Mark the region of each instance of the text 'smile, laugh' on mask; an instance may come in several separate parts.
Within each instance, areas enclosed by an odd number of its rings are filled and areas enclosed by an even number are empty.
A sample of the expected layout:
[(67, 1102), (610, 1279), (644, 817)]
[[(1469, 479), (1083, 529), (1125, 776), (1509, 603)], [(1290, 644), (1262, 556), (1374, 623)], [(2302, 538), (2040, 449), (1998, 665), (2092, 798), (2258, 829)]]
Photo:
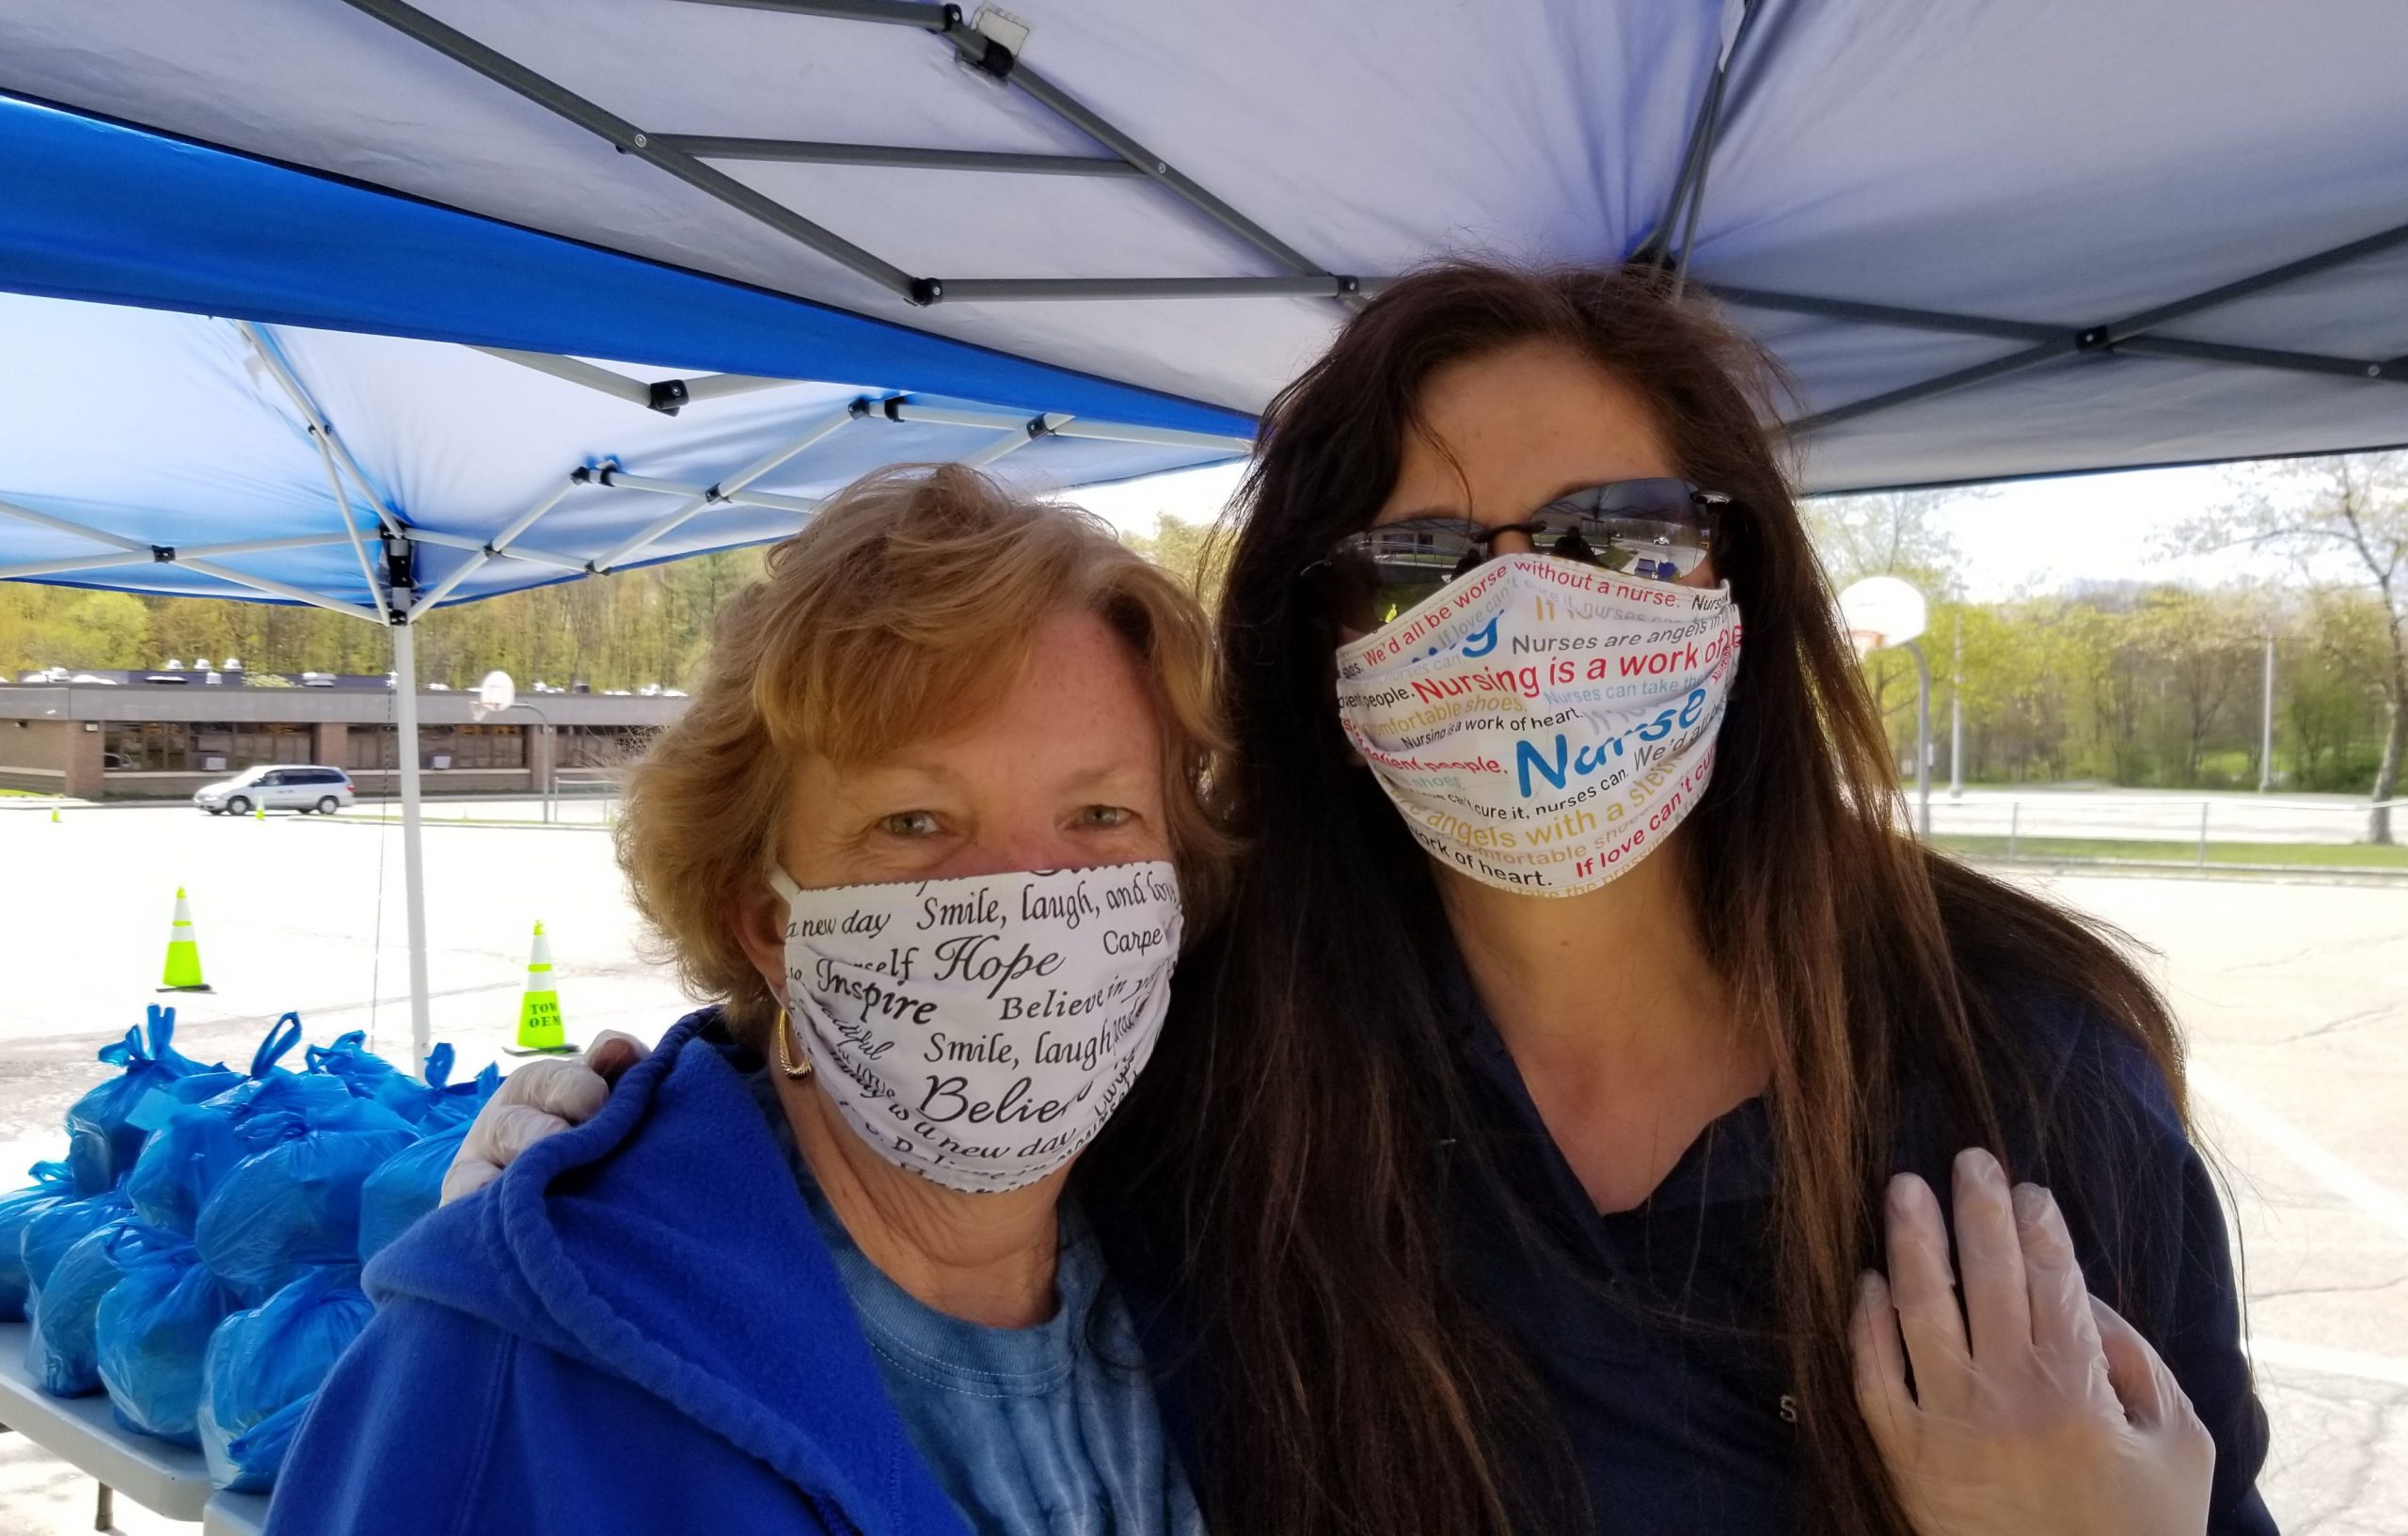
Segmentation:
[(1157, 862), (1065, 871), (1022, 872), (939, 880), (801, 890), (781, 870), (771, 879), (787, 904), (784, 1001), (792, 1026), (826, 1090), (849, 1128), (892, 1163), (954, 1190), (972, 1193), (1019, 1189), (1063, 1166), (1096, 1135), (1144, 1068), (1164, 1019), (1181, 935), (1181, 908), (1174, 866)]

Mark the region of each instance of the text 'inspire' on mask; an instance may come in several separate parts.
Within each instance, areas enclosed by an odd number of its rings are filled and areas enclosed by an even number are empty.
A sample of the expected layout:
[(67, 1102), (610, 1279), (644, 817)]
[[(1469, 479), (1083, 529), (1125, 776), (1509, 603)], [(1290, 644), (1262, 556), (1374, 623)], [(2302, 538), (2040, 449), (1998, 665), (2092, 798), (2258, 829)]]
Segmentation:
[(1595, 566), (1528, 553), (1493, 559), (1337, 654), (1340, 724), (1425, 850), (1452, 867), (1491, 886), (1545, 895), (1570, 895), (1601, 887), (1638, 863), (1684, 819), (1705, 790), (1742, 632), (1727, 584), (1709, 590), (1632, 579)]
[(1095, 1136), (1147, 1063), (1166, 1009), (1182, 926), (1175, 867), (1154, 862), (1070, 871), (1022, 872), (952, 879), (802, 890), (780, 870), (771, 879), (787, 904), (784, 998), (790, 1021), (823, 1086), (850, 1128), (892, 1163), (958, 1192), (995, 1192), (1025, 1187), (1064, 1165)]

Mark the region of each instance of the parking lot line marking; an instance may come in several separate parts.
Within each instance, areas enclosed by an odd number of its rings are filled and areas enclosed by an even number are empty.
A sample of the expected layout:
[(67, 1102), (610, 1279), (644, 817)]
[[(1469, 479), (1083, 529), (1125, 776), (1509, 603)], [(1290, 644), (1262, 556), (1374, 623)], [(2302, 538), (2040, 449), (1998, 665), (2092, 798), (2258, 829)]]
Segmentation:
[(2257, 1337), (2249, 1341), (2248, 1354), (2258, 1364), (2403, 1386), (2408, 1386), (2408, 1359)]
[(2186, 1070), (2189, 1085), (2232, 1121), (2271, 1145), (2324, 1185), (2402, 1239), (2408, 1241), (2408, 1200), (2356, 1170), (2303, 1132), (2229, 1085), (2214, 1073), (2194, 1064)]

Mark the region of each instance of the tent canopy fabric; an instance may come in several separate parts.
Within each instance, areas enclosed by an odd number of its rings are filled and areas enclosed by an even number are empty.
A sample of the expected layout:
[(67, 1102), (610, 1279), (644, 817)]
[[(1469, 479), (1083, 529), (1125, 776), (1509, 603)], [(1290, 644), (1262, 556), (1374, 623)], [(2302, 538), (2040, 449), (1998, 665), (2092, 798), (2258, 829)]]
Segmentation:
[[(2269, 8), (2243, 0), (2069, 0), (1981, 8), (1771, 0), (1662, 4), (1400, 0), (1374, 12), (1262, 0), (1131, 8), (1095, 0), (1014, 0), (1022, 22), (909, 0), (235, 0), (203, 8), (163, 0), (26, 0), (0, 14), (0, 87), (321, 170), (578, 241), (1241, 414), (1256, 412), (1379, 278), (1447, 250), (1587, 263), (1666, 252), (1771, 347), (1791, 376), (1806, 485), (1831, 490), (2387, 445), (2408, 439), (2408, 112), (2394, 69), (2408, 47), (2408, 8), (2382, 0)], [(529, 346), (702, 367), (626, 342), (528, 340)], [(311, 324), (374, 328), (389, 320), (320, 312)], [(215, 311), (275, 316), (267, 293)]]
[[(991, 471), (1036, 488), (1111, 479), (1233, 456), (1244, 437), (1203, 447), (1026, 434), (1022, 410), (921, 392), (898, 397), (861, 382), (779, 382), (688, 404), (675, 416), (480, 349), (356, 333), (241, 324), (182, 313), (0, 294), (0, 330), (20, 377), (40, 383), (0, 419), (0, 574), (159, 594), (317, 601), (371, 617), (392, 588), (381, 533), (403, 532), (414, 546), (421, 608), (784, 536), (845, 482), (888, 462), (973, 459), (1009, 448)], [(319, 450), (305, 400), (334, 429), (335, 474)], [(740, 486), (737, 473), (805, 445)], [(585, 365), (632, 385), (643, 371)], [(347, 514), (370, 558), (367, 571), (343, 525)], [(1089, 419), (1047, 413), (1068, 432)]]
[[(166, 594), (317, 602), (382, 620), (395, 585), (380, 533), (408, 536), (421, 608), (785, 535), (825, 496), (868, 468), (899, 461), (967, 459), (1032, 488), (1095, 483), (1232, 458), (1246, 449), (1247, 418), (246, 158), (22, 102), (0, 101), (0, 160), (16, 167), (0, 208), (0, 264), (18, 293), (0, 293), (0, 336), (23, 389), (0, 421), (0, 576)], [(601, 346), (634, 364), (545, 356)], [(655, 401), (666, 380), (686, 393)]]

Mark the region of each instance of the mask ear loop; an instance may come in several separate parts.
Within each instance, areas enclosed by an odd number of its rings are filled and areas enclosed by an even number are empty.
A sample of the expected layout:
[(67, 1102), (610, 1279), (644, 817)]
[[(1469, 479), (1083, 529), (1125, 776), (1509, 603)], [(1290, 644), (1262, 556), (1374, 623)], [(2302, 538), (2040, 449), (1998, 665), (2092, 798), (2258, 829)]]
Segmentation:
[(807, 1057), (798, 1065), (794, 1057), (793, 1045), (794, 1030), (790, 1018), (784, 1009), (780, 1008), (777, 1024), (777, 1053), (779, 1069), (789, 1079), (801, 1080), (812, 1075), (813, 1066)]

